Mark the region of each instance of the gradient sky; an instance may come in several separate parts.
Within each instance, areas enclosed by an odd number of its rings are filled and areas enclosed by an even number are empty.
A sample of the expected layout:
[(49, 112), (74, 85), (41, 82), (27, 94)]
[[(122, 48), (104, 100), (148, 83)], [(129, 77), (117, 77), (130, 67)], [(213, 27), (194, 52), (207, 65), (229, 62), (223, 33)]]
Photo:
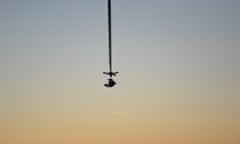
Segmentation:
[(107, 33), (107, 0), (0, 0), (0, 144), (7, 144), (240, 144), (240, 15), (240, 0), (112, 0), (113, 30), (113, 69), (120, 72), (116, 80), (119, 84), (111, 89), (106, 89), (103, 85), (108, 78), (101, 73), (108, 70)]

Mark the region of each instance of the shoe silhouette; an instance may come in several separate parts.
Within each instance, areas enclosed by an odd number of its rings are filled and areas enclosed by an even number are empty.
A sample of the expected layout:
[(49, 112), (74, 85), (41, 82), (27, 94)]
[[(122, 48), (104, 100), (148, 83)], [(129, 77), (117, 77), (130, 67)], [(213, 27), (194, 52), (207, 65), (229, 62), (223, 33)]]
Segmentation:
[(116, 82), (111, 78), (109, 78), (108, 81), (108, 83), (104, 84), (105, 87), (110, 88), (116, 85)]

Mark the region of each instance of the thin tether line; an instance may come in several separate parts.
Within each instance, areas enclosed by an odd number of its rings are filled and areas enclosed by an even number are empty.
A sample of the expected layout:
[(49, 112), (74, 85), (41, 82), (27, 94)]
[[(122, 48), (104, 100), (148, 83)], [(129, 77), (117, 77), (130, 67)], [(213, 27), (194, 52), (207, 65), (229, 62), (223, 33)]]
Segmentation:
[(112, 30), (111, 26), (112, 28), (111, 21), (111, 0), (108, 0), (108, 34), (109, 48), (109, 69), (111, 73), (112, 71), (112, 31), (111, 28)]

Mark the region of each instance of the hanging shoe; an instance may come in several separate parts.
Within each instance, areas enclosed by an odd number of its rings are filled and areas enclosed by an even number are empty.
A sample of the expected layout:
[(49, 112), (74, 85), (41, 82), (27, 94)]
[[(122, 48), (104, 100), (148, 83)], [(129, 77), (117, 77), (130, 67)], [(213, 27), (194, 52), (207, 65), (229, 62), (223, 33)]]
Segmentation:
[(104, 84), (104, 86), (109, 88), (115, 86), (116, 84), (116, 83), (111, 77), (109, 80), (108, 78), (108, 83), (106, 84)]

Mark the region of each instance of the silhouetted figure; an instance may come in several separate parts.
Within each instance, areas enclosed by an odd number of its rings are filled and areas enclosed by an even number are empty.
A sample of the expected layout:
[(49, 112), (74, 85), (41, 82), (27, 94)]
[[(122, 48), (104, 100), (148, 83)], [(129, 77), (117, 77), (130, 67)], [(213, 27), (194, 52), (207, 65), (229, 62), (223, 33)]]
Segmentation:
[(116, 82), (111, 78), (110, 79), (109, 77), (108, 82), (107, 84), (104, 84), (104, 86), (110, 88), (114, 86), (115, 84), (116, 86)]

